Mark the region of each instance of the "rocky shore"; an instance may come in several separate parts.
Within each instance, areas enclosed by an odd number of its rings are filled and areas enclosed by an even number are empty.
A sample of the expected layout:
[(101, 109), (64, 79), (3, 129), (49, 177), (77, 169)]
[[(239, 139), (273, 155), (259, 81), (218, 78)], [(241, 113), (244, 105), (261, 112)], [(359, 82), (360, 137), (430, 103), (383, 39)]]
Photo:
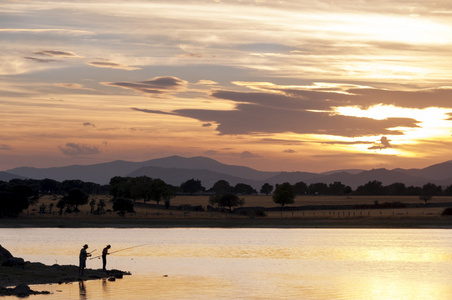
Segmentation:
[(55, 264), (50, 266), (37, 262), (26, 262), (21, 258), (14, 257), (11, 253), (0, 245), (0, 296), (13, 295), (23, 297), (35, 294), (45, 294), (50, 293), (45, 291), (33, 291), (27, 286), (33, 284), (48, 284), (53, 283), (60, 284), (85, 280), (90, 280), (106, 278), (113, 281), (126, 275), (132, 275), (128, 272), (116, 270), (103, 271), (102, 269), (85, 269), (84, 276), (78, 276), (78, 266), (70, 265), (61, 265)]

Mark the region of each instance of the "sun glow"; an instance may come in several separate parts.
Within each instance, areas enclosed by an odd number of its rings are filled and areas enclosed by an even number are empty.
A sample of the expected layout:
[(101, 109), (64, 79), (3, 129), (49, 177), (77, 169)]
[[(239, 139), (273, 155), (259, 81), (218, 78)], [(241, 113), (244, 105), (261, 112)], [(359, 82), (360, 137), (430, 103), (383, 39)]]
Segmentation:
[[(397, 107), (392, 105), (376, 105), (364, 110), (357, 106), (347, 107), (336, 107), (335, 112), (341, 115), (370, 118), (378, 120), (383, 120), (389, 118), (411, 118), (417, 120), (418, 127), (414, 128), (399, 127), (389, 129), (396, 129), (403, 132), (403, 135), (388, 135), (384, 137), (387, 145), (380, 139), (384, 138), (380, 136), (364, 137), (359, 138), (363, 142), (352, 146), (359, 151), (378, 150), (381, 154), (395, 155), (402, 154), (408, 156), (415, 156), (417, 153), (412, 153), (403, 149), (400, 145), (412, 145), (417, 144), (422, 140), (428, 140), (449, 138), (450, 134), (450, 123), (448, 113), (450, 114), (450, 110), (435, 107), (431, 107), (423, 109), (417, 109)], [(373, 147), (364, 142), (375, 143)]]

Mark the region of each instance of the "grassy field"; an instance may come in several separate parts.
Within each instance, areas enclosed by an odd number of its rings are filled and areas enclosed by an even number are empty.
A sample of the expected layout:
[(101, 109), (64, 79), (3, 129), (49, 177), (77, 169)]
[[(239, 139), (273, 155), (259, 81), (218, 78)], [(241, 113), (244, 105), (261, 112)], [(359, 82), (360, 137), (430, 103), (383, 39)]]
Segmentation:
[[(80, 213), (64, 214), (60, 216), (55, 206), (60, 196), (45, 196), (37, 203), (22, 213), (15, 219), (0, 219), (0, 227), (115, 227), (356, 227), (429, 227), (452, 228), (452, 217), (440, 216), (448, 204), (452, 202), (452, 197), (434, 197), (430, 202), (432, 206), (426, 206), (415, 196), (354, 196), (347, 198), (343, 196), (298, 196), (292, 206), (347, 205), (372, 205), (376, 202), (381, 204), (387, 202), (399, 202), (409, 204), (416, 204), (416, 207), (393, 209), (326, 209), (280, 210), (266, 211), (264, 216), (232, 214), (221, 212), (210, 212), (205, 210), (208, 204), (208, 196), (178, 196), (170, 200), (173, 209), (168, 210), (162, 205), (156, 207), (154, 202), (144, 204), (142, 200), (135, 203), (135, 213), (129, 213), (124, 217), (120, 217), (116, 212), (111, 212), (112, 207), (111, 196), (97, 195), (89, 197), (96, 200), (105, 199), (107, 213), (100, 215), (91, 214), (89, 204), (79, 207)], [(272, 200), (272, 196), (258, 195), (243, 196), (245, 203), (244, 207), (254, 207), (273, 208), (278, 207)], [(202, 206), (204, 211), (180, 210), (176, 208), (182, 205)], [(41, 214), (38, 207), (43, 204), (47, 205), (45, 213)], [(441, 207), (434, 207), (433, 204), (445, 204)], [(49, 213), (50, 203), (54, 203), (53, 208)]]

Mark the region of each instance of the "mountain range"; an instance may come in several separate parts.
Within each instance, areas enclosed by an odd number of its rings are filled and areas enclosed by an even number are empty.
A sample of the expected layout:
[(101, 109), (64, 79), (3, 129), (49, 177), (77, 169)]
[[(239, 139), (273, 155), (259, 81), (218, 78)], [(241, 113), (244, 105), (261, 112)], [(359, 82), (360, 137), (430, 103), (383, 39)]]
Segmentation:
[(265, 182), (273, 185), (285, 182), (293, 184), (301, 181), (307, 184), (322, 182), (327, 184), (339, 181), (354, 188), (374, 180), (380, 181), (384, 186), (397, 182), (403, 183), (407, 186), (422, 186), (427, 183), (432, 183), (445, 187), (452, 184), (452, 160), (420, 169), (396, 169), (390, 170), (386, 169), (358, 170), (360, 169), (338, 170), (319, 173), (301, 172), (272, 172), (260, 171), (247, 167), (224, 164), (206, 157), (192, 157), (188, 158), (177, 156), (172, 156), (140, 162), (133, 162), (120, 160), (107, 163), (88, 165), (75, 165), (60, 167), (44, 168), (24, 167), (14, 168), (0, 173), (0, 180), (7, 181), (17, 178), (43, 179), (47, 178), (59, 181), (74, 179), (101, 184), (108, 184), (111, 178), (115, 176), (126, 177), (147, 176), (153, 178), (159, 178), (167, 183), (178, 186), (182, 183), (193, 178), (201, 181), (202, 185), (208, 189), (219, 180), (226, 180), (232, 186), (238, 183), (248, 184), (259, 190)]

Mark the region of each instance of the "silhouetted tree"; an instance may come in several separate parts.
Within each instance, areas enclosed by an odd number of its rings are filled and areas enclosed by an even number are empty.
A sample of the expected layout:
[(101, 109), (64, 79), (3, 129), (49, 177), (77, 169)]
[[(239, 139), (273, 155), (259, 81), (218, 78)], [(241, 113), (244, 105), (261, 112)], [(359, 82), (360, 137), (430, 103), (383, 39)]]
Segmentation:
[(97, 203), (96, 213), (101, 214), (105, 213), (105, 208), (106, 204), (104, 200), (103, 199), (99, 199)]
[(390, 195), (405, 195), (407, 190), (405, 185), (404, 183), (396, 182), (397, 183), (389, 184), (391, 185), (385, 187), (385, 194)]
[(308, 194), (315, 195), (323, 195), (328, 194), (329, 190), (328, 185), (324, 183), (318, 182), (320, 183), (313, 183), (309, 185), (308, 190)]
[(295, 193), (293, 187), (290, 183), (286, 182), (282, 184), (277, 184), (273, 195), (273, 201), (276, 203), (281, 205), (281, 209), (283, 209), (285, 205), (294, 203), (295, 195)]
[(40, 189), (42, 193), (47, 194), (57, 194), (61, 193), (61, 183), (55, 180), (46, 178), (40, 181)]
[(163, 180), (159, 179), (154, 179), (148, 186), (148, 188), (146, 192), (147, 194), (147, 198), (153, 201), (157, 201), (157, 206), (161, 200), (168, 201), (175, 196), (172, 193), (170, 188)]
[(307, 184), (301, 181), (299, 182), (298, 182), (293, 185), (294, 191), (296, 195), (305, 195), (307, 193), (308, 189), (308, 188)]
[(66, 200), (63, 196), (57, 203), (56, 206), (59, 210), (59, 215), (62, 215), (65, 208), (66, 208), (67, 202), (66, 204)]
[(129, 199), (123, 198), (117, 198), (113, 200), (113, 211), (117, 211), (119, 215), (124, 217), (126, 212), (134, 212), (134, 206), (133, 202)]
[(419, 197), (424, 203), (425, 204), (434, 196), (440, 195), (442, 194), (442, 190), (441, 186), (438, 186), (432, 183), (426, 183), (422, 188), (421, 193)]
[(0, 191), (0, 218), (5, 216), (10, 217), (17, 217), (23, 210), (28, 208), (29, 204), (27, 197), (23, 195), (15, 193), (4, 191)]
[(444, 195), (447, 196), (452, 196), (452, 185), (449, 185), (443, 192)]
[(79, 211), (78, 208), (79, 205), (84, 205), (88, 203), (88, 195), (82, 190), (78, 188), (74, 188), (74, 189), (69, 190), (66, 196), (64, 196), (66, 203), (66, 205), (73, 206), (75, 207), (74, 211)]
[(346, 186), (340, 182), (338, 181), (335, 182), (330, 184), (329, 183), (328, 190), (328, 194), (333, 195), (344, 195), (345, 193)]
[(257, 192), (256, 190), (249, 185), (247, 184), (242, 183), (238, 183), (234, 186), (233, 191), (233, 193), (238, 194), (247, 195), (256, 194)]
[(16, 194), (21, 195), (27, 198), (29, 204), (32, 205), (38, 202), (39, 197), (38, 196), (38, 192), (34, 190), (29, 186), (25, 184), (16, 184), (18, 185), (13, 185), (11, 188), (11, 192), (15, 193)]
[(187, 193), (192, 194), (203, 192), (205, 191), (205, 189), (202, 185), (200, 180), (190, 179), (182, 183), (180, 187), (183, 193)]
[(260, 194), (261, 193), (268, 195), (272, 192), (274, 187), (268, 183), (264, 183), (261, 188), (260, 190)]
[(378, 181), (374, 180), (375, 181), (370, 181), (368, 182), (364, 185), (358, 186), (358, 187), (355, 192), (355, 193), (359, 195), (381, 195), (384, 193), (384, 189), (382, 183)]
[(226, 180), (218, 180), (209, 191), (218, 194), (222, 194), (231, 193), (233, 188), (230, 185)]
[(244, 205), (244, 199), (240, 199), (237, 195), (230, 193), (226, 193), (228, 194), (221, 195), (218, 199), (218, 205), (222, 207), (229, 207), (229, 210), (232, 211), (232, 207), (243, 205)]
[(90, 213), (94, 213), (96, 202), (96, 201), (93, 197), (92, 199), (89, 203), (90, 207)]

